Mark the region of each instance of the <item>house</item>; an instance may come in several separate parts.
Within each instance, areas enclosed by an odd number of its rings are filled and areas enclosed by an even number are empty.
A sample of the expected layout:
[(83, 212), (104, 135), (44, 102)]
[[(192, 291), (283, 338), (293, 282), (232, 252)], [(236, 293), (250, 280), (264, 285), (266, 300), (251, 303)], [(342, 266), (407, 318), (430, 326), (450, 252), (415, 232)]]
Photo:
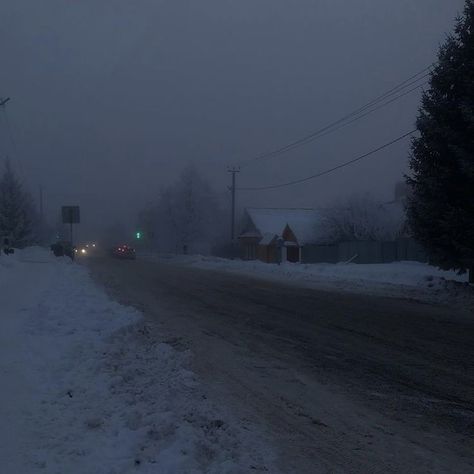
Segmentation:
[(269, 263), (284, 261), (297, 262), (301, 261), (301, 249), (306, 245), (317, 243), (319, 236), (323, 234), (323, 219), (321, 213), (314, 209), (248, 208), (245, 211), (242, 231), (239, 236), (239, 241), (241, 252), (241, 257), (245, 260), (253, 260), (257, 259)]

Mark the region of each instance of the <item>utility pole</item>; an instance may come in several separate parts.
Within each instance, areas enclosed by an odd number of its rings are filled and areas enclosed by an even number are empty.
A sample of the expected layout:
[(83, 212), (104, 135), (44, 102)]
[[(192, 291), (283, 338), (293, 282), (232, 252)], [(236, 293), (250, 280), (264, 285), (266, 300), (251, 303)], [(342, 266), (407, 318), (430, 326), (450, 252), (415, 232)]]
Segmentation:
[(43, 188), (41, 184), (39, 186), (39, 207), (41, 222), (43, 219), (43, 211), (44, 213), (43, 204)]
[(41, 184), (39, 186), (39, 208), (40, 218), (39, 223), (40, 243), (43, 244), (44, 237), (44, 217), (43, 196), (43, 188)]
[(232, 201), (231, 206), (232, 206), (231, 213), (231, 237), (232, 251), (234, 250), (235, 238), (235, 225), (236, 203), (236, 174), (240, 172), (240, 167), (234, 167), (228, 167), (228, 172), (232, 174), (232, 184), (230, 188), (231, 193), (232, 197)]

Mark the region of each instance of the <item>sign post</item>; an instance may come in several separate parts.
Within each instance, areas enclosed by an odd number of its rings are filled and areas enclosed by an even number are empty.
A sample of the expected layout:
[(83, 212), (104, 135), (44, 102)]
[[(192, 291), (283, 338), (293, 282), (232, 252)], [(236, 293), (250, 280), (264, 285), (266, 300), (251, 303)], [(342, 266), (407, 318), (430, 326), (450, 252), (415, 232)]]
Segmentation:
[(71, 253), (71, 257), (74, 261), (74, 257), (73, 234), (73, 224), (77, 224), (80, 223), (80, 210), (79, 206), (62, 206), (62, 220), (63, 224), (70, 224), (70, 237)]

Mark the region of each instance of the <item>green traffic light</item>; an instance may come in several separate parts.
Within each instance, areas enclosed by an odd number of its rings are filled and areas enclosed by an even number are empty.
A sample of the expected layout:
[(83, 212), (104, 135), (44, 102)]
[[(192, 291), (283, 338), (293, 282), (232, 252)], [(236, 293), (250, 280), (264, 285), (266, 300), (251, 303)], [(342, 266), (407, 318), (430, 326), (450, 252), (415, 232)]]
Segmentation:
[(136, 239), (141, 239), (142, 235), (141, 232), (136, 232), (135, 236), (136, 234)]

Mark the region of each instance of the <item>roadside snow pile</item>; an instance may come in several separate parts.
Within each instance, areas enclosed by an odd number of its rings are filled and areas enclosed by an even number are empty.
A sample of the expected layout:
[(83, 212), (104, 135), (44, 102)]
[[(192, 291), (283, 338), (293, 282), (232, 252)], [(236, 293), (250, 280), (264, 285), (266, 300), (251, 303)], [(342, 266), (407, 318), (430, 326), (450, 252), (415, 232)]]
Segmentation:
[[(15, 253), (8, 255), (0, 254), (0, 282), (5, 281), (12, 278), (12, 272), (10, 269), (19, 267), (23, 263), (54, 263), (60, 260), (66, 263), (71, 263), (69, 258), (63, 257), (58, 260), (50, 253), (41, 247), (34, 246), (24, 249), (15, 249)], [(8, 268), (8, 271), (4, 270)]]
[(409, 261), (380, 264), (328, 264), (324, 263), (316, 264), (285, 263), (281, 265), (269, 264), (258, 261), (229, 260), (215, 257), (199, 256), (177, 256), (165, 255), (158, 258), (163, 261), (167, 261), (207, 269), (244, 274), (250, 276), (268, 278), (283, 281), (301, 283), (308, 286), (329, 289), (336, 287), (341, 290), (372, 293), (395, 294), (402, 290), (420, 290), (435, 295), (441, 292), (457, 296), (461, 293), (467, 296), (472, 292), (468, 287), (468, 274), (460, 275), (453, 271), (443, 271), (427, 264)]
[(0, 267), (2, 293), (0, 297), (0, 419), (0, 457), (4, 474), (29, 473), (107, 474), (148, 473), (226, 473), (276, 471), (270, 467), (272, 454), (250, 424), (246, 427), (208, 399), (194, 374), (187, 369), (189, 354), (160, 341), (149, 324), (144, 323), (139, 312), (111, 301), (92, 281), (85, 268), (71, 263), (68, 259), (56, 259), (41, 249), (26, 249)]

